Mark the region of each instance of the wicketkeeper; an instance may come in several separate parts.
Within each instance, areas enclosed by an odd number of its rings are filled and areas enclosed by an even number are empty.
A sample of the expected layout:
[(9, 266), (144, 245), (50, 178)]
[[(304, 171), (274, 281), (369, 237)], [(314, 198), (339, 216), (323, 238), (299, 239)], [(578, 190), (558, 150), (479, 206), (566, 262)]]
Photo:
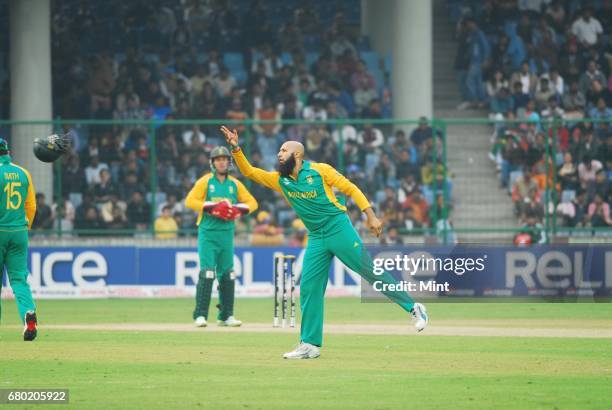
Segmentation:
[(210, 158), (211, 172), (206, 174), (197, 181), (187, 196), (185, 205), (197, 212), (198, 238), (198, 250), (200, 262), (199, 280), (197, 284), (195, 309), (192, 315), (197, 327), (205, 327), (207, 323), (213, 283), (216, 275), (218, 281), (219, 299), (219, 310), (216, 322), (221, 326), (237, 327), (243, 323), (233, 317), (235, 282), (235, 276), (233, 263), (235, 218), (255, 211), (258, 207), (257, 201), (240, 181), (228, 174), (231, 166), (231, 156), (227, 148), (220, 146), (212, 150)]
[[(28, 244), (28, 230), (32, 225), (36, 211), (35, 189), (29, 172), (24, 168), (12, 163), (6, 140), (0, 138), (0, 184), (2, 188), (0, 196), (0, 272), (6, 267), (9, 280), (17, 303), (20, 319), (24, 325), (23, 337), (25, 341), (33, 341), (37, 334), (37, 327), (36, 308), (27, 279), (29, 273), (27, 266)], [(0, 273), (0, 290), (2, 285), (2, 273)]]

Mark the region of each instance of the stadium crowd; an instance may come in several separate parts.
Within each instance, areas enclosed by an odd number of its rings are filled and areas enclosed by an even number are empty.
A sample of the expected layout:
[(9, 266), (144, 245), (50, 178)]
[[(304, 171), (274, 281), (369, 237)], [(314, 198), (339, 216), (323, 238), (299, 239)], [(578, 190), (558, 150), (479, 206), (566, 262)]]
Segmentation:
[[(83, 3), (69, 3), (56, 7), (53, 19), (53, 91), (55, 115), (64, 118), (136, 121), (125, 126), (65, 124), (75, 140), (74, 152), (63, 158), (61, 169), (62, 201), (48, 206), (41, 195), (35, 229), (47, 229), (61, 225), (63, 230), (104, 228), (148, 230), (154, 225), (174, 228), (169, 214), (179, 228), (194, 229), (196, 215), (183, 207), (183, 200), (196, 179), (210, 170), (208, 153), (214, 146), (223, 143), (218, 129), (221, 124), (141, 125), (138, 120), (305, 120), (305, 124), (272, 124), (238, 125), (254, 165), (274, 170), (279, 144), (288, 138), (304, 142), (307, 158), (336, 166), (363, 189), (385, 219), (390, 233), (382, 240), (394, 242), (402, 241), (398, 231), (432, 227), (434, 222), (448, 219), (442, 208), (443, 187), (451, 188), (442, 166), (432, 166), (433, 131), (424, 117), (414, 130), (393, 130), (389, 124), (352, 125), (350, 119), (391, 119), (391, 91), (386, 63), (369, 50), (366, 39), (359, 37), (359, 20), (340, 4), (330, 5), (325, 2), (276, 2), (280, 10), (264, 8), (262, 1), (249, 2), (247, 7), (237, 7), (244, 2), (187, 0), (180, 3), (159, 0), (143, 2), (100, 2), (95, 10)], [(253, 184), (250, 189), (259, 200), (262, 215), (249, 219), (255, 231), (276, 233), (269, 225), (301, 231), (294, 214), (276, 193)], [(71, 32), (92, 33), (107, 17), (103, 12), (114, 4), (113, 35), (75, 39)], [(360, 212), (350, 207), (350, 215), (357, 226), (362, 226)], [(316, 124), (320, 120), (345, 120), (342, 126)], [(119, 46), (112, 40), (119, 37), (123, 40)], [(82, 53), (83, 46), (96, 52)], [(150, 148), (155, 144), (155, 159)], [(286, 23), (274, 24), (277, 19)]]
[[(556, 214), (557, 226), (582, 227), (611, 227), (610, 207), (612, 203), (612, 131), (609, 126), (612, 119), (612, 38), (608, 29), (612, 26), (612, 1), (504, 0), (478, 2), (450, 0), (451, 11), (457, 22), (458, 53), (455, 62), (462, 99), (459, 109), (489, 109), (489, 117), (497, 121), (492, 138), (493, 146), (490, 156), (497, 165), (502, 186), (508, 188), (519, 220), (526, 228), (541, 227), (547, 215)], [(538, 234), (532, 239), (537, 242), (545, 239)]]

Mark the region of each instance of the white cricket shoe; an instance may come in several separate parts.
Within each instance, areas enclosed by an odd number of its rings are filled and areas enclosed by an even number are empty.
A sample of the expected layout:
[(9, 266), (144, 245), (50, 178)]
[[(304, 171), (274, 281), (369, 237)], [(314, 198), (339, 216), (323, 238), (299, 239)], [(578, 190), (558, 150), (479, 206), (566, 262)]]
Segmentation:
[(198, 327), (205, 327), (207, 326), (207, 322), (205, 317), (201, 316), (200, 316), (196, 318), (195, 322), (195, 326)]
[(428, 316), (426, 312), (426, 309), (424, 305), (420, 303), (415, 303), (411, 312), (412, 316), (415, 321), (415, 326), (418, 332), (424, 330), (428, 323)]
[(294, 350), (290, 352), (285, 353), (283, 356), (284, 359), (312, 359), (320, 357), (320, 350), (317, 346), (307, 343), (301, 342), (298, 347)]
[(217, 323), (219, 326), (230, 327), (239, 327), (242, 325), (242, 321), (238, 320), (233, 316), (229, 316), (225, 321), (218, 320)]

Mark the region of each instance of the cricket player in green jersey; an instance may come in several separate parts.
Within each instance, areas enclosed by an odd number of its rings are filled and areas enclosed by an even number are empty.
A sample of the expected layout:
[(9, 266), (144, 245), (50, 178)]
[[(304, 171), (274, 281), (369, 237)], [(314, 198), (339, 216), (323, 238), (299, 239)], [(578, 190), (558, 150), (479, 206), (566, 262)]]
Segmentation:
[[(346, 208), (335, 198), (334, 188), (351, 198), (367, 217), (367, 225), (374, 234), (380, 236), (382, 225), (365, 196), (355, 185), (329, 165), (304, 160), (304, 149), (301, 143), (287, 140), (281, 147), (278, 154), (279, 171), (268, 172), (251, 165), (238, 145), (238, 134), (224, 126), (221, 130), (232, 149), (232, 155), (241, 173), (252, 180), (281, 193), (307, 227), (309, 238), (304, 257), (300, 285), (300, 304), (302, 315), (300, 344), (294, 351), (285, 353), (283, 357), (289, 359), (306, 359), (319, 357), (322, 343), (324, 308), (324, 296), (328, 280), (330, 265), (334, 256), (371, 283), (377, 281), (388, 285), (398, 283), (388, 272), (375, 276), (372, 259), (346, 213)], [(413, 316), (418, 331), (423, 330), (429, 321), (424, 305), (413, 301), (407, 292), (383, 290), (384, 294)]]
[(229, 174), (231, 163), (231, 156), (227, 148), (219, 146), (213, 149), (210, 156), (211, 172), (203, 176), (197, 181), (185, 200), (186, 207), (198, 212), (197, 222), (198, 228), (198, 250), (200, 261), (200, 271), (196, 291), (196, 304), (193, 316), (196, 326), (203, 327), (207, 326), (208, 315), (213, 283), (216, 276), (219, 286), (219, 310), (216, 322), (221, 326), (237, 327), (243, 323), (233, 317), (235, 282), (235, 276), (233, 263), (234, 251), (234, 235), (235, 219), (242, 214), (251, 213), (258, 208), (257, 202), (240, 181)]
[[(24, 324), (23, 337), (25, 341), (31, 341), (35, 339), (37, 334), (37, 326), (36, 309), (27, 279), (29, 273), (27, 267), (28, 245), (28, 231), (33, 222), (36, 211), (35, 189), (29, 172), (24, 168), (12, 163), (7, 142), (0, 137), (0, 185), (3, 189), (0, 193), (0, 270), (6, 268), (11, 287), (15, 296), (20, 319)], [(2, 278), (0, 274), (0, 291), (2, 284)]]

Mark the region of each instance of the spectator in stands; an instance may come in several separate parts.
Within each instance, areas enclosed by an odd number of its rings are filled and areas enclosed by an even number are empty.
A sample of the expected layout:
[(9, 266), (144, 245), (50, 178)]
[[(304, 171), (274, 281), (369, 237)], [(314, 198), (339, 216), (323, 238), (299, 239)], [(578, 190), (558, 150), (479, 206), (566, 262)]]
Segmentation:
[(404, 243), (402, 238), (399, 234), (398, 229), (394, 226), (390, 226), (386, 231), (384, 235), (381, 235), (380, 242), (381, 244), (392, 245), (401, 245)]
[(414, 221), (416, 227), (428, 227), (430, 222), (429, 219), (429, 207), (425, 199), (419, 190), (414, 190), (411, 194), (407, 196), (405, 200), (401, 205), (403, 209), (409, 211), (410, 218)]
[(492, 77), (487, 80), (486, 85), (487, 94), (489, 99), (493, 98), (503, 89), (507, 89), (509, 86), (509, 81), (505, 78), (503, 73), (500, 69), (496, 69), (494, 72)]
[(558, 174), (558, 180), (560, 184), (562, 190), (570, 190), (577, 191), (580, 186), (577, 168), (573, 160), (572, 154), (570, 152), (566, 152), (563, 157), (563, 164), (559, 167)]
[(53, 218), (55, 222), (55, 226), (52, 228), (61, 230), (63, 232), (68, 232), (74, 230), (75, 209), (71, 202), (65, 198), (62, 198), (60, 201), (53, 204), (52, 208)]
[(491, 96), (490, 103), (490, 119), (500, 120), (504, 119), (506, 113), (514, 111), (514, 99), (512, 95), (510, 95), (508, 88), (501, 88), (495, 95)]
[(589, 105), (591, 109), (595, 108), (599, 99), (603, 99), (606, 106), (612, 106), (612, 92), (606, 88), (599, 81), (595, 80), (592, 83), (591, 90), (587, 93), (586, 97)]
[(540, 111), (544, 109), (548, 104), (550, 98), (555, 98), (555, 91), (550, 87), (549, 83), (549, 79), (546, 77), (541, 77), (536, 89), (534, 97), (537, 109)]
[(362, 145), (366, 149), (371, 151), (378, 148), (382, 146), (384, 142), (384, 137), (382, 132), (371, 124), (364, 124), (362, 131), (358, 133), (357, 138), (357, 142)]
[(351, 84), (353, 92), (353, 98), (355, 105), (355, 111), (359, 112), (364, 109), (371, 100), (377, 97), (376, 83), (374, 78), (368, 71), (364, 61), (360, 60), (357, 64), (356, 70), (351, 77)]
[(304, 107), (302, 114), (302, 118), (307, 121), (324, 121), (328, 119), (328, 114), (325, 108), (325, 100), (321, 98), (312, 98), (312, 104)]
[(237, 84), (236, 80), (230, 73), (227, 67), (222, 67), (220, 71), (220, 75), (213, 80), (213, 85), (215, 89), (218, 96), (222, 98), (226, 98), (230, 96), (232, 90)]
[(537, 187), (531, 187), (526, 198), (524, 198), (523, 202), (519, 204), (519, 218), (520, 222), (525, 223), (527, 222), (528, 214), (537, 219), (538, 223), (542, 223), (544, 219), (544, 207), (540, 199), (540, 195), (539, 191)]
[(182, 139), (185, 146), (190, 147), (195, 147), (205, 143), (206, 141), (206, 137), (204, 133), (200, 129), (199, 125), (193, 125), (189, 130), (185, 131), (182, 135)]
[(33, 223), (31, 228), (34, 230), (47, 230), (52, 228), (54, 223), (54, 216), (51, 208), (46, 202), (46, 198), (44, 193), (40, 192), (36, 194), (36, 212)]
[(206, 65), (202, 64), (197, 64), (195, 72), (190, 78), (193, 93), (196, 95), (202, 93), (205, 83), (212, 84), (214, 80), (212, 76), (208, 72)]
[(609, 202), (612, 201), (612, 182), (607, 177), (605, 169), (601, 169), (596, 172), (595, 180), (587, 183), (588, 198), (593, 198), (597, 195), (601, 196), (602, 199)]
[(462, 105), (460, 108), (465, 109), (471, 106), (480, 108), (484, 107), (486, 99), (485, 89), (483, 77), (483, 69), (489, 64), (490, 52), (490, 46), (484, 34), (479, 28), (475, 20), (471, 18), (466, 19), (467, 37), (467, 52), (470, 58), (465, 80), (465, 84), (469, 100), (466, 105)]
[[(607, 108), (605, 99), (600, 97), (597, 101), (597, 105), (590, 110), (589, 115), (590, 118), (598, 120), (603, 120), (608, 121), (612, 120), (612, 108)], [(596, 126), (599, 127), (599, 124)]]
[(138, 191), (134, 191), (128, 203), (127, 214), (131, 227), (137, 230), (146, 230), (150, 221), (151, 215), (150, 206), (144, 199), (143, 195)]
[(596, 173), (603, 168), (602, 163), (599, 161), (594, 159), (589, 155), (584, 155), (582, 162), (578, 166), (578, 173), (580, 184), (582, 189), (587, 189), (589, 183), (595, 180)]
[(534, 95), (536, 88), (538, 84), (538, 79), (536, 75), (532, 72), (530, 67), (529, 62), (525, 61), (521, 64), (521, 70), (516, 72), (511, 75), (510, 82), (513, 84), (520, 83), (522, 92), (524, 94), (530, 95)]
[(258, 246), (277, 246), (284, 243), (283, 231), (282, 228), (276, 226), (272, 221), (270, 213), (266, 211), (260, 211), (257, 215), (256, 220), (257, 222), (253, 230), (251, 241), (251, 245)]
[(103, 169), (107, 170), (109, 169), (108, 165), (99, 161), (99, 157), (96, 155), (91, 157), (91, 161), (89, 165), (85, 169), (85, 178), (88, 185), (92, 185), (100, 182), (100, 173)]
[[(525, 223), (521, 229), (519, 234), (526, 234), (529, 238), (526, 245), (546, 243), (546, 237), (545, 233), (544, 228), (541, 223), (539, 223), (536, 215), (531, 214), (527, 214), (525, 219)], [(515, 239), (515, 243), (517, 243), (516, 238)]]
[(419, 118), (419, 124), (417, 128), (413, 130), (410, 136), (410, 140), (415, 147), (420, 148), (426, 140), (431, 139), (433, 134), (433, 130), (431, 126), (430, 127), (426, 117), (423, 116)]
[(264, 75), (268, 78), (274, 78), (279, 70), (282, 68), (283, 64), (280, 58), (274, 55), (272, 48), (269, 44), (265, 44), (265, 45), (261, 47), (261, 54), (259, 59), (255, 49), (252, 50), (252, 57), (251, 73), (258, 73), (258, 65), (263, 65), (264, 71)]
[(516, 215), (520, 215), (521, 210), (524, 203), (527, 198), (529, 198), (529, 192), (534, 188), (538, 194), (538, 202), (539, 200), (539, 190), (538, 185), (536, 181), (532, 176), (532, 170), (528, 167), (523, 167), (523, 175), (517, 178), (512, 188), (512, 200), (515, 206), (515, 211)]
[(563, 108), (565, 109), (567, 119), (580, 119), (584, 117), (584, 111), (586, 104), (586, 100), (584, 94), (579, 90), (578, 83), (574, 81), (570, 84), (570, 88), (563, 96), (562, 100), (563, 104)]
[(585, 8), (582, 12), (580, 17), (572, 24), (571, 29), (572, 34), (574, 34), (583, 46), (587, 48), (594, 46), (599, 42), (599, 39), (604, 33), (601, 23), (597, 19), (593, 17), (593, 12), (591, 8)]
[(519, 109), (526, 107), (529, 100), (530, 99), (529, 94), (524, 93), (522, 84), (519, 80), (513, 83), (513, 90), (512, 97), (513, 101), (514, 113), (516, 114)]
[(62, 163), (62, 192), (69, 193), (82, 193), (85, 189), (86, 184), (84, 171), (80, 166), (80, 161), (79, 156), (71, 153), (63, 157), (65, 158)]
[(545, 10), (545, 15), (550, 18), (550, 20), (554, 28), (558, 32), (562, 32), (566, 29), (565, 25), (566, 21), (566, 12), (562, 0), (552, 0)]
[(597, 81), (601, 84), (606, 84), (607, 81), (604, 74), (598, 69), (596, 61), (590, 60), (587, 66), (587, 70), (580, 76), (579, 83), (579, 88), (582, 93), (586, 95), (593, 90), (593, 82)]
[(171, 210), (169, 206), (163, 206), (161, 215), (156, 219), (154, 224), (155, 236), (158, 239), (175, 239), (177, 236), (178, 228), (178, 224), (172, 216)]
[(546, 120), (559, 119), (564, 118), (565, 112), (562, 108), (558, 106), (557, 99), (555, 96), (550, 96), (547, 101), (547, 105), (541, 112), (541, 117)]
[(555, 92), (555, 96), (560, 98), (563, 94), (565, 90), (565, 83), (564, 79), (560, 76), (559, 71), (554, 68), (550, 70), (549, 76), (550, 84)]
[(583, 60), (582, 56), (579, 52), (576, 42), (568, 42), (567, 45), (566, 51), (561, 54), (559, 61), (559, 66), (561, 70), (561, 74), (566, 81), (570, 83), (574, 81), (578, 81), (583, 65)]
[(602, 196), (598, 193), (596, 193), (593, 200), (589, 205), (586, 220), (592, 227), (600, 228), (612, 226), (612, 220), (610, 217), (610, 207), (608, 203), (603, 200)]
[(399, 158), (395, 159), (396, 165), (396, 176), (398, 180), (402, 180), (405, 176), (411, 175), (415, 176), (419, 174), (419, 170), (417, 165), (416, 150), (403, 150), (399, 151)]
[[(114, 222), (119, 222), (120, 219), (124, 219), (127, 221), (126, 211), (127, 209), (127, 205), (125, 201), (121, 200), (117, 194), (113, 193), (114, 194), (109, 195), (109, 199), (105, 202), (99, 206), (100, 217), (103, 222), (108, 225)], [(114, 212), (117, 208), (121, 212)], [(122, 213), (123, 218), (118, 218)]]
[(110, 173), (108, 169), (102, 169), (100, 172), (99, 182), (94, 184), (92, 191), (94, 196), (94, 200), (97, 204), (101, 204), (109, 201), (112, 195), (118, 194), (118, 190), (112, 181)]

